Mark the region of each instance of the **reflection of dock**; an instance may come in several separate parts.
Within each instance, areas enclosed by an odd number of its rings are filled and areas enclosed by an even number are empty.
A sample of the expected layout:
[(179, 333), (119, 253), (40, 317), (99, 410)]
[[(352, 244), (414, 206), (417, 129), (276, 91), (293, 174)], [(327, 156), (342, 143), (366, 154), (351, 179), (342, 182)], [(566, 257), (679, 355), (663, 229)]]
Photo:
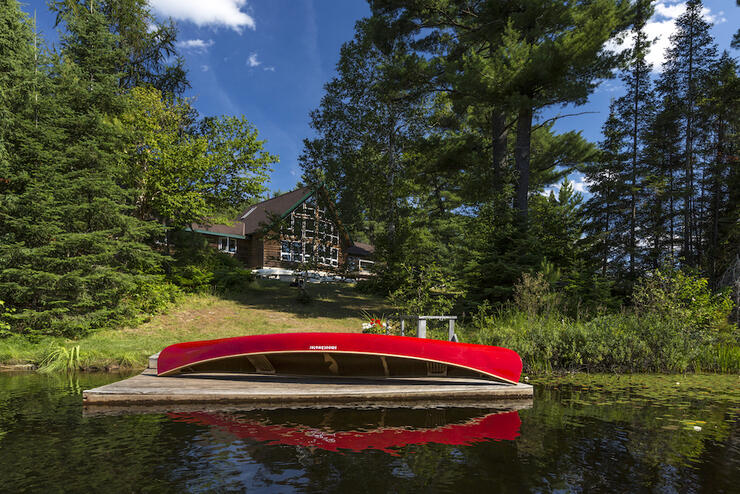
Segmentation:
[(198, 403), (249, 405), (256, 408), (295, 406), (435, 406), (487, 405), (500, 407), (509, 401), (532, 400), (533, 386), (520, 383), (513, 385), (477, 379), (462, 379), (425, 377), (421, 378), (329, 378), (207, 373), (177, 375), (170, 377), (159, 377), (150, 369), (140, 375), (83, 392), (83, 404), (92, 406), (141, 405), (146, 406), (166, 404), (178, 408)]

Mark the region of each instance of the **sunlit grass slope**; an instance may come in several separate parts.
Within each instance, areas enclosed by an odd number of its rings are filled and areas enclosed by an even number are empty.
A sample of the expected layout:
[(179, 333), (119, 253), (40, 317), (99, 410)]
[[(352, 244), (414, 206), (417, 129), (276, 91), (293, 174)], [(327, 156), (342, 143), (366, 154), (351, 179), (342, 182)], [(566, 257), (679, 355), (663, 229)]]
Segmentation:
[[(166, 313), (155, 316), (138, 326), (97, 332), (78, 340), (66, 340), (62, 338), (46, 338), (34, 343), (17, 337), (0, 340), (0, 364), (32, 363), (39, 365), (57, 357), (85, 368), (145, 367), (148, 356), (171, 344), (179, 342), (256, 334), (288, 332), (360, 332), (362, 323), (362, 311), (381, 313), (388, 310), (381, 298), (359, 293), (354, 287), (344, 284), (309, 285), (307, 290), (313, 300), (305, 304), (298, 301), (298, 289), (277, 281), (254, 282), (246, 292), (226, 296), (204, 295), (188, 295)], [(70, 357), (75, 346), (79, 346), (79, 362)]]

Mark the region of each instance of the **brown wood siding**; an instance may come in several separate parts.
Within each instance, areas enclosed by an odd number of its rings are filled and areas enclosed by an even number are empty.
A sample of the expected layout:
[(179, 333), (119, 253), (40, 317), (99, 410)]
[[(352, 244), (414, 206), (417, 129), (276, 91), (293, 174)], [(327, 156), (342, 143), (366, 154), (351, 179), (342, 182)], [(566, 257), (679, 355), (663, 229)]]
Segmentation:
[(280, 260), (281, 247), (279, 240), (272, 238), (267, 239), (267, 238), (262, 237), (263, 265), (265, 267), (284, 267)]

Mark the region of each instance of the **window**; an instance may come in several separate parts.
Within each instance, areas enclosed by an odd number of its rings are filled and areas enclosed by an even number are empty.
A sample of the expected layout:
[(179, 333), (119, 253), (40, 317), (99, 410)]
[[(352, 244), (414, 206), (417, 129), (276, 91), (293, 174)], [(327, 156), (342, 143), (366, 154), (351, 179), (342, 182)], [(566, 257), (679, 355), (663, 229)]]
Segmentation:
[(315, 220), (313, 219), (307, 219), (305, 223), (304, 237), (308, 238), (312, 238), (314, 237), (315, 229)]
[(358, 259), (355, 257), (351, 256), (347, 258), (347, 262), (348, 270), (351, 271), (357, 271), (358, 269)]
[(219, 250), (223, 252), (227, 252), (233, 254), (237, 252), (237, 240), (232, 238), (224, 237), (219, 237), (218, 246)]
[(281, 244), (281, 254), (280, 259), (283, 261), (290, 261), (291, 259), (291, 243), (288, 241), (282, 241)]
[(302, 246), (301, 242), (292, 242), (292, 257), (291, 261), (298, 262), (302, 261)]
[(312, 260), (314, 248), (314, 244), (311, 242), (304, 244), (304, 262), (308, 262)]
[(332, 266), (337, 266), (338, 264), (338, 249), (336, 248), (331, 248), (331, 260), (330, 262)]
[(303, 203), (303, 208), (304, 212), (308, 215), (313, 216), (315, 211), (315, 201), (313, 196), (312, 196)]

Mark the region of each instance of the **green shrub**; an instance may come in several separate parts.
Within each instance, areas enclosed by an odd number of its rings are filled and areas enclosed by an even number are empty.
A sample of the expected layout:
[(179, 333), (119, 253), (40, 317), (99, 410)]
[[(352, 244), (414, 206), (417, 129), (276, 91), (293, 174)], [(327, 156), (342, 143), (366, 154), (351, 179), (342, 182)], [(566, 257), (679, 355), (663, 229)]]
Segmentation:
[(251, 270), (240, 268), (233, 268), (231, 269), (220, 269), (214, 272), (211, 282), (214, 287), (221, 292), (241, 292), (247, 289), (251, 283), (255, 280), (255, 277)]
[(516, 305), (505, 305), (495, 311), (489, 304), (482, 304), (474, 315), (468, 333), (473, 332), (478, 343), (508, 347), (519, 353), (528, 372), (549, 372), (553, 370), (607, 372), (668, 372), (703, 371), (737, 372), (740, 368), (740, 351), (737, 329), (726, 323), (732, 305), (725, 294), (711, 294), (703, 280), (680, 274), (669, 277), (659, 273), (641, 282), (636, 293), (636, 306), (614, 313), (600, 315), (590, 318), (582, 317), (570, 318), (549, 305), (547, 296), (550, 292), (539, 277), (525, 277), (519, 287)]
[(11, 336), (13, 333), (10, 332), (10, 325), (5, 318), (10, 314), (9, 310), (5, 308), (5, 304), (4, 301), (0, 300), (0, 338)]
[(674, 318), (683, 321), (685, 329), (696, 332), (721, 330), (729, 325), (728, 318), (734, 306), (729, 291), (714, 293), (709, 289), (708, 279), (687, 274), (682, 271), (668, 268), (663, 270), (656, 270), (641, 279), (635, 288), (633, 295), (633, 301), (635, 309), (639, 314), (653, 314), (665, 318)]
[(193, 265), (187, 265), (185, 266), (175, 266), (172, 270), (170, 277), (174, 283), (187, 292), (197, 293), (206, 291), (210, 287), (214, 277), (213, 272), (205, 268)]
[(432, 264), (420, 266), (414, 266), (402, 263), (400, 274), (402, 278), (399, 288), (390, 294), (389, 299), (390, 303), (399, 309), (401, 313), (411, 315), (446, 315), (450, 313), (456, 301), (463, 293), (454, 287), (451, 279), (443, 273), (439, 266)]
[(147, 314), (154, 314), (162, 312), (179, 298), (182, 294), (182, 290), (175, 285), (159, 277), (147, 282), (139, 285), (131, 295), (131, 300), (134, 310), (143, 312)]

